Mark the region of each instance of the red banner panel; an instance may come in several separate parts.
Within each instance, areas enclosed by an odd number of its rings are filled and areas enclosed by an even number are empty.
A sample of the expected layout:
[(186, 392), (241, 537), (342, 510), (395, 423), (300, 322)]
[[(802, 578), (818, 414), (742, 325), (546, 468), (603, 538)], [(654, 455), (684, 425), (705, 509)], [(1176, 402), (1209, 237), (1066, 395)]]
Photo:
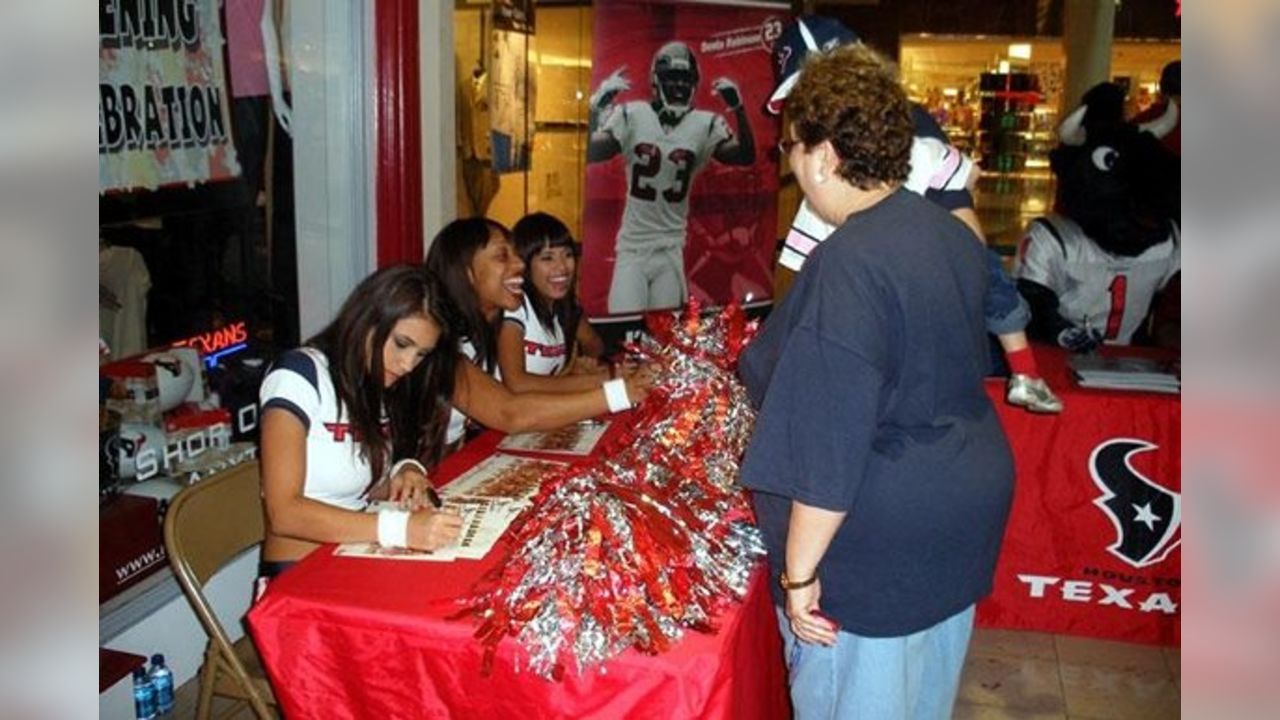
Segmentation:
[(1041, 369), (1066, 403), (1061, 415), (1035, 415), (1003, 403), (1003, 382), (991, 381), (989, 388), (1014, 453), (1017, 473), (1013, 508), (999, 561), (993, 594), (978, 606), (978, 625), (1033, 630), (1173, 646), (1181, 644), (1181, 436), (1180, 395), (1083, 389), (1067, 378), (1064, 355), (1054, 349), (1036, 348)]

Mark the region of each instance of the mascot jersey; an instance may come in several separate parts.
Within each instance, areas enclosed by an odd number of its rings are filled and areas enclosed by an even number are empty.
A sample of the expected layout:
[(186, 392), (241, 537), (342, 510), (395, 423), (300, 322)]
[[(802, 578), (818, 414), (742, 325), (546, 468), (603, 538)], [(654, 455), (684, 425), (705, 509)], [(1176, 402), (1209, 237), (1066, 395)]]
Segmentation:
[(1033, 220), (1021, 245), (1015, 273), (1018, 278), (1033, 281), (1054, 291), (1058, 297), (1060, 315), (1070, 323), (1099, 330), (1107, 343), (1128, 344), (1147, 316), (1153, 298), (1180, 270), (1180, 232), (1176, 223), (1171, 224), (1170, 238), (1133, 257), (1114, 255), (1103, 250), (1084, 233), (1078, 224), (1061, 215)]
[(633, 101), (616, 108), (603, 127), (619, 143), (626, 165), (628, 195), (617, 243), (620, 248), (651, 249), (679, 247), (685, 240), (690, 189), (695, 175), (709, 160), (716, 147), (734, 135), (720, 114), (701, 110), (689, 110), (672, 128), (663, 126), (656, 111), (647, 101)]
[(327, 357), (315, 348), (300, 348), (281, 355), (264, 379), (259, 392), (260, 406), (263, 413), (272, 408), (283, 409), (298, 418), (306, 429), (304, 492), (305, 497), (350, 510), (361, 510), (366, 504), (364, 493), (370, 483), (371, 471), (369, 464), (361, 455), (345, 409), (339, 411), (337, 396), (330, 374)]
[(556, 374), (562, 370), (566, 361), (566, 347), (565, 336), (558, 317), (552, 315), (552, 326), (550, 330), (544, 326), (534, 311), (530, 296), (527, 292), (521, 307), (516, 310), (505, 312), (505, 321), (520, 325), (523, 333), (524, 361), (525, 371), (531, 374), (548, 376)]

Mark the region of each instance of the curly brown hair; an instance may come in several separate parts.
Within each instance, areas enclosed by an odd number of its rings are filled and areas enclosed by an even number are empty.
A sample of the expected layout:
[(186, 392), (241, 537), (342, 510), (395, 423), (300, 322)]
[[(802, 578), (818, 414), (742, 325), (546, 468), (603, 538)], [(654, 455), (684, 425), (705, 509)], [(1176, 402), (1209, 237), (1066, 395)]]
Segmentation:
[(908, 175), (913, 128), (908, 101), (891, 62), (861, 43), (841, 47), (827, 53), (811, 54), (796, 85), (787, 97), (786, 112), (796, 138), (808, 148), (829, 140), (841, 160), (837, 174), (853, 185), (866, 191), (883, 184), (904, 181)]

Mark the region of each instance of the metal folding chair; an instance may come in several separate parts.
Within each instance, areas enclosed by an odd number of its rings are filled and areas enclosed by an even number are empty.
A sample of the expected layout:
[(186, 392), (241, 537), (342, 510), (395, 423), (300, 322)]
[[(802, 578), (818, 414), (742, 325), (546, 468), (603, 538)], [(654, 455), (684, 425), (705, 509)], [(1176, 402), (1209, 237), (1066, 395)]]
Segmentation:
[[(209, 637), (199, 677), (199, 696), (196, 718), (205, 720), (209, 717), (213, 695), (221, 695), (248, 703), (259, 718), (274, 718), (276, 701), (250, 635), (232, 644), (203, 592), (210, 578), (243, 551), (263, 541), (265, 529), (260, 493), (259, 464), (249, 462), (201, 481), (181, 491), (172, 501), (166, 515), (164, 527), (165, 544), (171, 565), (186, 596)], [(242, 710), (238, 701), (226, 716)]]

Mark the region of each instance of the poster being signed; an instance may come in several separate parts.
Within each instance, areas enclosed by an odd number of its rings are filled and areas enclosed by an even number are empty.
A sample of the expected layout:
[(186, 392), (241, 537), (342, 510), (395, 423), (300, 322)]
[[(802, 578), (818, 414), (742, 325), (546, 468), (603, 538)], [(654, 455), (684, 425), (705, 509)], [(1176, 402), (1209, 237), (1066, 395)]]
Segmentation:
[[(375, 542), (341, 544), (335, 550), (336, 555), (346, 557), (445, 562), (461, 559), (481, 559), (492, 549), (513, 521), (528, 506), (524, 502), (498, 497), (448, 497), (443, 509), (458, 513), (462, 518), (462, 525), (456, 543), (434, 551), (384, 547)], [(394, 506), (387, 503), (374, 503), (368, 509), (372, 512)]]

